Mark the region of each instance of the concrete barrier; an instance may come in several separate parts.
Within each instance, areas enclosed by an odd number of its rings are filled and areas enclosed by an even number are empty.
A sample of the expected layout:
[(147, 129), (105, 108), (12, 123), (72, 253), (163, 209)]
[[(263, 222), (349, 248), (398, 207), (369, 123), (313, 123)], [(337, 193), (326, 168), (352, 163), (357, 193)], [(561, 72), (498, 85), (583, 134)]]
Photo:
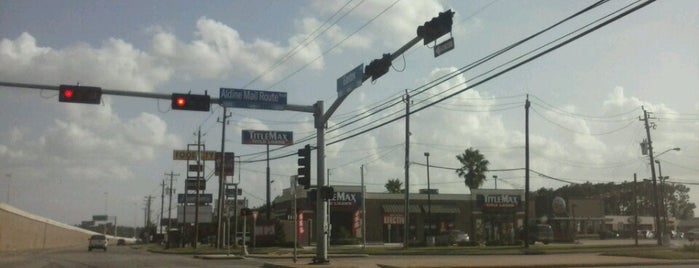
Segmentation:
[[(93, 232), (28, 213), (4, 203), (0, 203), (0, 252), (32, 250), (60, 248), (82, 246), (87, 248), (88, 242), (88, 238), (95, 233)], [(115, 245), (115, 239), (111, 238), (109, 242), (111, 245)]]

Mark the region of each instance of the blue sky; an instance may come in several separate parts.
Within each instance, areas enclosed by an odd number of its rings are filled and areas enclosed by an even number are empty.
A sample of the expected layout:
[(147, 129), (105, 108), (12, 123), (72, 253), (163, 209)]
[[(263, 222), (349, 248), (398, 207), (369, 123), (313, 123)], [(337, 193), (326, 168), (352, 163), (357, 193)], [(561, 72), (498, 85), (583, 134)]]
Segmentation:
[[(391, 71), (373, 83), (368, 81), (350, 95), (329, 122), (328, 143), (400, 115), (406, 107), (402, 103), (347, 127), (337, 127), (386, 100), (399, 101), (404, 93), (484, 57), (591, 5), (592, 1), (364, 1), (346, 1), (178, 1), (0, 1), (0, 81), (54, 85), (79, 83), (110, 89), (163, 93), (183, 92), (208, 93), (216, 98), (221, 87), (288, 92), (290, 104), (310, 105), (321, 99), (327, 109), (337, 96), (335, 80), (358, 65), (394, 51), (414, 37), (416, 27), (450, 7), (456, 12), (452, 34), (457, 48), (435, 59), (430, 48), (418, 44), (393, 62)], [(411, 116), (411, 162), (424, 163), (424, 152), (429, 152), (432, 166), (459, 167), (455, 156), (470, 146), (480, 150), (491, 163), (491, 170), (524, 167), (524, 101), (528, 93), (533, 106), (530, 114), (532, 168), (553, 177), (578, 182), (618, 182), (651, 176), (647, 158), (640, 155), (639, 144), (646, 135), (640, 120), (642, 106), (655, 114), (657, 127), (651, 132), (658, 153), (677, 146), (682, 150), (662, 155), (662, 172), (676, 182), (698, 183), (699, 136), (699, 2), (661, 0), (517, 69)], [(172, 161), (172, 152), (196, 141), (194, 134), (200, 127), (208, 150), (220, 150), (222, 109), (214, 105), (211, 113), (170, 111), (169, 102), (104, 95), (102, 105), (58, 104), (55, 92), (1, 87), (0, 96), (0, 162), (2, 201), (43, 216), (74, 224), (103, 212), (126, 220), (124, 224), (141, 223), (144, 195), (160, 196), (160, 185), (166, 172), (180, 173), (174, 187), (181, 193), (185, 171), (183, 161)], [(331, 183), (359, 185), (359, 167), (366, 164), (368, 189), (379, 193), (388, 179), (403, 178), (404, 120), (328, 146), (326, 161)], [(430, 96), (453, 92), (480, 80), (486, 72), (634, 2), (618, 0), (604, 4), (486, 63), (413, 97), (413, 110), (433, 100)], [(297, 140), (313, 134), (312, 115), (297, 112), (232, 109), (231, 123), (226, 127), (226, 147), (247, 160), (260, 160), (265, 146), (241, 145), (241, 129), (293, 131)], [(264, 162), (242, 164), (241, 185), (253, 206), (264, 202)], [(288, 177), (296, 172), (295, 156), (272, 161), (273, 197), (288, 185)], [(433, 169), (431, 182), (444, 193), (469, 192), (452, 170)], [(499, 188), (522, 188), (524, 172), (496, 172)], [(426, 188), (425, 166), (411, 165), (411, 189)], [(564, 184), (538, 176), (532, 176), (532, 188), (559, 187)], [(306, 142), (271, 153), (275, 156), (296, 152)], [(215, 179), (209, 180), (208, 191), (216, 191)], [(692, 200), (699, 203), (699, 196), (693, 186)], [(492, 179), (482, 187), (493, 188)]]

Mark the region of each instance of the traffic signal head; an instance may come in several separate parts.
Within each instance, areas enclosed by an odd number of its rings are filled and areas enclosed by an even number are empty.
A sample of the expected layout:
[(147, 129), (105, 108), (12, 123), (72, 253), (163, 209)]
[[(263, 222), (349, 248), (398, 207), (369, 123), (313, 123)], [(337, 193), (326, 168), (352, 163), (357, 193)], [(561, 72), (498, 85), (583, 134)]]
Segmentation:
[(311, 150), (310, 145), (307, 145), (303, 148), (298, 150), (298, 171), (297, 180), (298, 184), (303, 185), (305, 189), (309, 189), (311, 184), (310, 180), (311, 176)]
[(102, 92), (101, 88), (97, 87), (91, 87), (72, 85), (59, 85), (59, 102), (81, 103), (90, 104), (100, 104)]
[(210, 111), (210, 95), (201, 95), (185, 94), (173, 93), (171, 97), (171, 108), (174, 110), (181, 110), (204, 111)]
[(417, 31), (417, 36), (423, 38), (425, 45), (429, 43), (434, 41), (447, 33), (451, 32), (452, 28), (454, 11), (448, 10), (444, 12), (440, 12), (439, 16), (433, 18), (422, 26), (418, 26)]
[(323, 186), (321, 189), (321, 196), (323, 200), (329, 200), (333, 198), (334, 196), (334, 188), (330, 186)]
[(377, 79), (387, 73), (391, 65), (391, 54), (387, 53), (382, 55), (384, 56), (380, 59), (375, 59), (371, 61), (369, 65), (366, 66), (364, 72), (366, 77), (371, 77), (373, 82)]

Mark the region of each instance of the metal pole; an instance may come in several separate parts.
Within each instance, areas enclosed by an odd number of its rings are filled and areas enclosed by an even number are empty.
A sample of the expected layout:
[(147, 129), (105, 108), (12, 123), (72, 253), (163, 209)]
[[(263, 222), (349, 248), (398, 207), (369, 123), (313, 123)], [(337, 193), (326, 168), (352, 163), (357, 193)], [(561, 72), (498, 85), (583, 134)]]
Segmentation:
[[(195, 200), (195, 230), (194, 235), (193, 248), (197, 248), (198, 243), (199, 223), (199, 208), (200, 204), (199, 199), (199, 195), (201, 186), (200, 184), (202, 179), (201, 168), (201, 130), (199, 127), (197, 138), (198, 136), (197, 145), (197, 163), (196, 161), (197, 169), (197, 178)], [(220, 219), (220, 214), (218, 214)], [(218, 197), (221, 198), (221, 196)]]
[(410, 224), (409, 215), (409, 156), (410, 134), (410, 123), (409, 119), (410, 111), (410, 96), (406, 88), (405, 104), (406, 102), (405, 127), (406, 127), (405, 134), (405, 163), (404, 167), (405, 175), (405, 189), (404, 212), (404, 227), (403, 248), (406, 249), (408, 248), (409, 234), (409, 222)]
[(220, 164), (221, 168), (219, 176), (219, 186), (217, 216), (218, 214), (217, 231), (217, 248), (221, 248), (223, 244), (222, 227), (222, 221), (223, 203), (224, 205), (223, 199), (224, 195), (225, 167), (224, 162), (225, 164), (225, 129), (227, 117), (230, 117), (226, 114), (227, 112), (227, 107), (223, 105), (223, 118), (221, 121), (222, 125), (221, 146), (221, 153)]
[(530, 104), (527, 94), (527, 98), (525, 104), (525, 191), (524, 195), (525, 195), (524, 207), (525, 212), (524, 219), (524, 242), (525, 248), (529, 248), (529, 185), (530, 178), (529, 167), (529, 112)]
[(317, 131), (317, 188), (318, 188), (316, 197), (317, 203), (316, 207), (317, 231), (316, 241), (317, 243), (317, 254), (314, 263), (328, 263), (329, 261), (327, 252), (328, 248), (328, 241), (327, 202), (322, 199), (321, 192), (322, 187), (325, 186), (325, 145), (324, 132), (325, 124), (323, 110), (323, 101), (317, 101), (314, 107), (315, 126)]
[(269, 147), (269, 143), (267, 143), (266, 146), (266, 157), (267, 155), (266, 164), (267, 164), (266, 171), (266, 216), (267, 220), (271, 220), (271, 193), (270, 195), (271, 187), (270, 166)]
[(424, 155), (426, 156), (427, 170), (427, 174), (428, 204), (428, 222), (427, 220), (428, 226), (428, 233), (430, 236), (433, 235), (432, 228), (431, 206), (431, 197), (430, 176), (430, 168), (429, 159), (430, 153), (425, 151)]
[(293, 199), (293, 210), (292, 208), (294, 226), (293, 239), (293, 262), (296, 263), (297, 261), (297, 256), (298, 234), (298, 220), (297, 201), (296, 192), (297, 180), (297, 176), (291, 176), (291, 188)]
[(362, 201), (362, 240), (363, 240), (362, 244), (362, 248), (365, 249), (366, 247), (366, 200), (365, 196), (366, 194), (364, 180), (364, 165), (361, 165), (360, 169), (361, 175), (361, 179)]

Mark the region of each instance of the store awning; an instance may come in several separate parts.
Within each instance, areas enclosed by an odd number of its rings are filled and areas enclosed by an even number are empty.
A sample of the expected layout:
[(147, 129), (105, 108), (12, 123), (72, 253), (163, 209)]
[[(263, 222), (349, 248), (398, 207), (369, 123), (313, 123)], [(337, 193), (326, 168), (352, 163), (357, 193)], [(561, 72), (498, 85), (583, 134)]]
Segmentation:
[[(382, 208), (384, 213), (388, 213), (403, 214), (405, 209), (404, 205), (398, 204), (384, 204), (386, 205), (382, 205)], [(418, 205), (409, 205), (408, 209), (410, 214), (411, 213), (421, 213), (421, 211)]]
[[(431, 211), (431, 213), (444, 214), (459, 214), (461, 213), (460, 209), (456, 206), (450, 205), (436, 205), (434, 204), (430, 206), (429, 211)], [(428, 212), (428, 207), (427, 205), (423, 205), (423, 209), (424, 209), (427, 214)]]

